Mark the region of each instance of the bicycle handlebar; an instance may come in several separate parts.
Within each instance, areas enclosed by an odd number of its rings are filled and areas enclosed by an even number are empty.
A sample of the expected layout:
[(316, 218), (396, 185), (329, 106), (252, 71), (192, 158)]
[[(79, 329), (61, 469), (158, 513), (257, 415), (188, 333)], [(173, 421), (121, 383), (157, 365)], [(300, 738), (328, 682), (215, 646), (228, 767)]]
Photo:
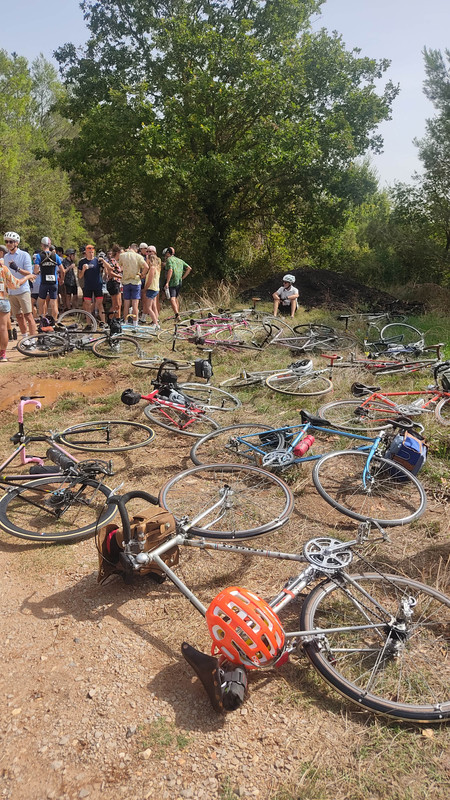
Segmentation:
[(142, 499), (154, 505), (158, 505), (158, 498), (144, 491), (138, 490), (133, 490), (121, 495), (112, 495), (106, 500), (107, 504), (112, 504), (117, 505), (121, 519), (124, 540), (125, 544), (131, 542), (131, 530), (130, 521), (126, 505), (131, 499)]

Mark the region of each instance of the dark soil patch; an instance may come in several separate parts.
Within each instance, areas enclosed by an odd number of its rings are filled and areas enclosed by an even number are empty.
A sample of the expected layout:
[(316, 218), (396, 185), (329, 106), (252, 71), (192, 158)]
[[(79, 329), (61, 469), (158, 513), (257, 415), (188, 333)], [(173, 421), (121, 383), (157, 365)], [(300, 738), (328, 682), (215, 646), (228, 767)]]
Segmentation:
[[(323, 269), (301, 268), (290, 271), (296, 278), (296, 286), (299, 290), (299, 303), (308, 310), (315, 307), (324, 307), (329, 309), (370, 311), (387, 310), (397, 300), (393, 295), (365, 285), (352, 279), (346, 275)], [(244, 298), (258, 296), (266, 302), (281, 285), (282, 273), (243, 293)], [(411, 312), (410, 303), (402, 302), (402, 310), (406, 305)], [(419, 311), (414, 303), (414, 311)]]

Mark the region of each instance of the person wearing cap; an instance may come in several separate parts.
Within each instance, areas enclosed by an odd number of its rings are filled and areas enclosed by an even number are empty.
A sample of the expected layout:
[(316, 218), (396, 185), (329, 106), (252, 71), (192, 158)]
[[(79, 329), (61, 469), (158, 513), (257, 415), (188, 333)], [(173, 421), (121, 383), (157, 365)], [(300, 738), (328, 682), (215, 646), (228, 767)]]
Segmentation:
[[(22, 335), (36, 335), (37, 330), (32, 311), (32, 307), (30, 285), (25, 281), (20, 284), (16, 289), (9, 289), (8, 293), (11, 310), (12, 315), (16, 320)], [(8, 251), (4, 257), (4, 263), (8, 268), (14, 277), (20, 280), (23, 276), (28, 276), (29, 280), (33, 283), (34, 276), (32, 264), (30, 255), (26, 251), (19, 249), (20, 239), (19, 233), (10, 231), (4, 234), (4, 241)]]
[(293, 285), (295, 282), (295, 276), (287, 273), (283, 278), (282, 286), (272, 295), (274, 303), (273, 310), (273, 315), (277, 317), (278, 310), (281, 303), (282, 308), (289, 309), (291, 318), (294, 317), (297, 309), (299, 293), (297, 288)]
[(78, 288), (77, 283), (75, 269), (75, 264), (76, 250), (73, 248), (68, 248), (65, 252), (65, 257), (62, 264), (64, 271), (64, 281), (61, 287), (61, 294), (65, 311), (77, 307)]
[[(58, 316), (58, 300), (59, 278), (63, 279), (62, 261), (55, 251), (50, 238), (45, 235), (41, 240), (41, 252), (36, 255), (36, 263), (39, 267), (41, 279), (38, 302), (38, 311), (40, 315), (48, 313), (56, 320)], [(47, 302), (47, 312), (46, 309), (46, 300)]]

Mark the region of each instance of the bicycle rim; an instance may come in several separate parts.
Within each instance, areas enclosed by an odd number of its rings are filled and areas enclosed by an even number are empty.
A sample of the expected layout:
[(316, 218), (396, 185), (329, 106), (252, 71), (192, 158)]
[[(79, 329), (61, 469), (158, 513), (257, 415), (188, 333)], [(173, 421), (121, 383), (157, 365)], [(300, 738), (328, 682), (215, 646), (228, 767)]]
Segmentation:
[(38, 357), (48, 357), (64, 353), (67, 350), (65, 338), (56, 334), (51, 333), (47, 334), (40, 334), (22, 339), (17, 345), (18, 351), (27, 356)]
[(204, 413), (191, 410), (187, 407), (185, 410), (181, 410), (150, 404), (143, 409), (146, 416), (151, 422), (172, 432), (197, 438), (202, 437), (219, 427), (218, 423)]
[(97, 329), (97, 320), (91, 313), (82, 309), (73, 309), (62, 312), (57, 319), (57, 324), (62, 324), (66, 327), (75, 330), (95, 332)]
[(333, 387), (331, 380), (321, 375), (294, 375), (291, 370), (287, 372), (269, 376), (266, 380), (267, 386), (275, 391), (285, 394), (301, 396), (318, 396), (326, 394), (331, 391)]
[(155, 437), (154, 431), (147, 425), (131, 421), (113, 420), (95, 420), (70, 427), (59, 434), (56, 439), (69, 448), (82, 451), (107, 453), (131, 450), (148, 445)]
[[(48, 542), (63, 542), (76, 541), (93, 535), (96, 529), (110, 522), (113, 518), (117, 510), (115, 506), (105, 506), (105, 500), (111, 493), (111, 489), (95, 480), (87, 479), (68, 480), (64, 475), (49, 480), (45, 478), (35, 480), (21, 487), (8, 491), (0, 501), (0, 527), (9, 534), (19, 538)], [(61, 493), (63, 489), (67, 489), (64, 498), (54, 493)]]
[[(213, 464), (239, 464), (259, 466), (265, 453), (281, 448), (283, 443), (283, 435), (273, 432), (264, 425), (245, 423), (222, 428), (203, 437), (196, 442), (191, 449), (190, 456), (193, 462), (198, 465)], [(241, 437), (248, 437), (242, 442)]]
[[(387, 424), (386, 420), (397, 414), (398, 410), (396, 404), (383, 404), (383, 402), (378, 400), (369, 405), (361, 406), (364, 402), (364, 397), (359, 400), (333, 401), (318, 408), (318, 416), (322, 419), (330, 423), (330, 426), (344, 430), (359, 431), (369, 434), (383, 429)], [(361, 413), (356, 413), (360, 407), (363, 409)]]
[[(405, 577), (393, 575), (368, 574), (351, 576), (357, 587), (345, 582), (343, 586), (338, 586), (331, 580), (324, 581), (311, 592), (303, 604), (300, 623), (302, 630), (342, 628), (340, 632), (313, 635), (303, 646), (312, 663), (326, 681), (347, 698), (368, 710), (406, 721), (427, 722), (439, 722), (450, 718), (450, 660), (448, 631), (450, 627), (450, 598), (432, 588)], [(409, 603), (411, 596), (416, 601), (411, 619), (404, 624), (401, 620), (402, 602)], [(378, 625), (374, 629), (356, 630), (356, 625)], [(363, 596), (358, 587), (368, 593)]]
[(92, 349), (95, 355), (101, 358), (111, 359), (128, 358), (131, 362), (137, 355), (141, 355), (140, 343), (130, 336), (120, 334), (112, 337), (107, 337), (99, 339), (93, 344)]
[(315, 464), (313, 470), (313, 482), (320, 495), (336, 510), (350, 517), (361, 521), (372, 519), (385, 526), (394, 526), (408, 524), (422, 515), (426, 506), (426, 497), (422, 486), (416, 477), (398, 464), (375, 455), (370, 462), (369, 471), (364, 483), (363, 472), (367, 462), (367, 453), (360, 451), (341, 451), (326, 455)]
[(382, 328), (380, 336), (382, 341), (387, 342), (392, 341), (403, 346), (407, 346), (419, 344), (423, 344), (425, 336), (423, 332), (411, 326), (400, 323), (390, 323)]
[(233, 411), (241, 407), (241, 401), (230, 393), (224, 390), (206, 384), (190, 383), (183, 383), (179, 385), (179, 390), (195, 401), (195, 404), (209, 412), (220, 411)]
[(226, 501), (222, 509), (217, 508), (206, 516), (200, 523), (190, 529), (192, 533), (206, 538), (217, 539), (241, 539), (263, 534), (280, 527), (287, 522), (293, 509), (293, 497), (291, 491), (283, 481), (271, 474), (258, 468), (238, 465), (211, 465), (195, 467), (174, 477), (162, 488), (159, 498), (161, 505), (172, 513), (178, 521), (186, 517), (190, 520), (202, 512), (216, 504), (226, 492)]
[(450, 397), (444, 397), (437, 405), (435, 410), (435, 414), (436, 418), (441, 425), (448, 426), (450, 425)]

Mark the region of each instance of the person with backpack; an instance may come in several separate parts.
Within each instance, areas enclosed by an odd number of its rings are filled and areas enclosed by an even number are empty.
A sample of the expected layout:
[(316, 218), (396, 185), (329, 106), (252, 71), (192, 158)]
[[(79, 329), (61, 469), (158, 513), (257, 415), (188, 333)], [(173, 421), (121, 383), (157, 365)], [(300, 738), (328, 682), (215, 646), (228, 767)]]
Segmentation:
[[(59, 277), (63, 278), (64, 274), (60, 257), (56, 254), (55, 249), (51, 250), (51, 240), (48, 236), (41, 239), (41, 251), (36, 257), (36, 263), (39, 267), (41, 282), (39, 291), (38, 308), (39, 315), (49, 314), (56, 320), (58, 316), (58, 301)], [(47, 300), (47, 309), (45, 308)]]

